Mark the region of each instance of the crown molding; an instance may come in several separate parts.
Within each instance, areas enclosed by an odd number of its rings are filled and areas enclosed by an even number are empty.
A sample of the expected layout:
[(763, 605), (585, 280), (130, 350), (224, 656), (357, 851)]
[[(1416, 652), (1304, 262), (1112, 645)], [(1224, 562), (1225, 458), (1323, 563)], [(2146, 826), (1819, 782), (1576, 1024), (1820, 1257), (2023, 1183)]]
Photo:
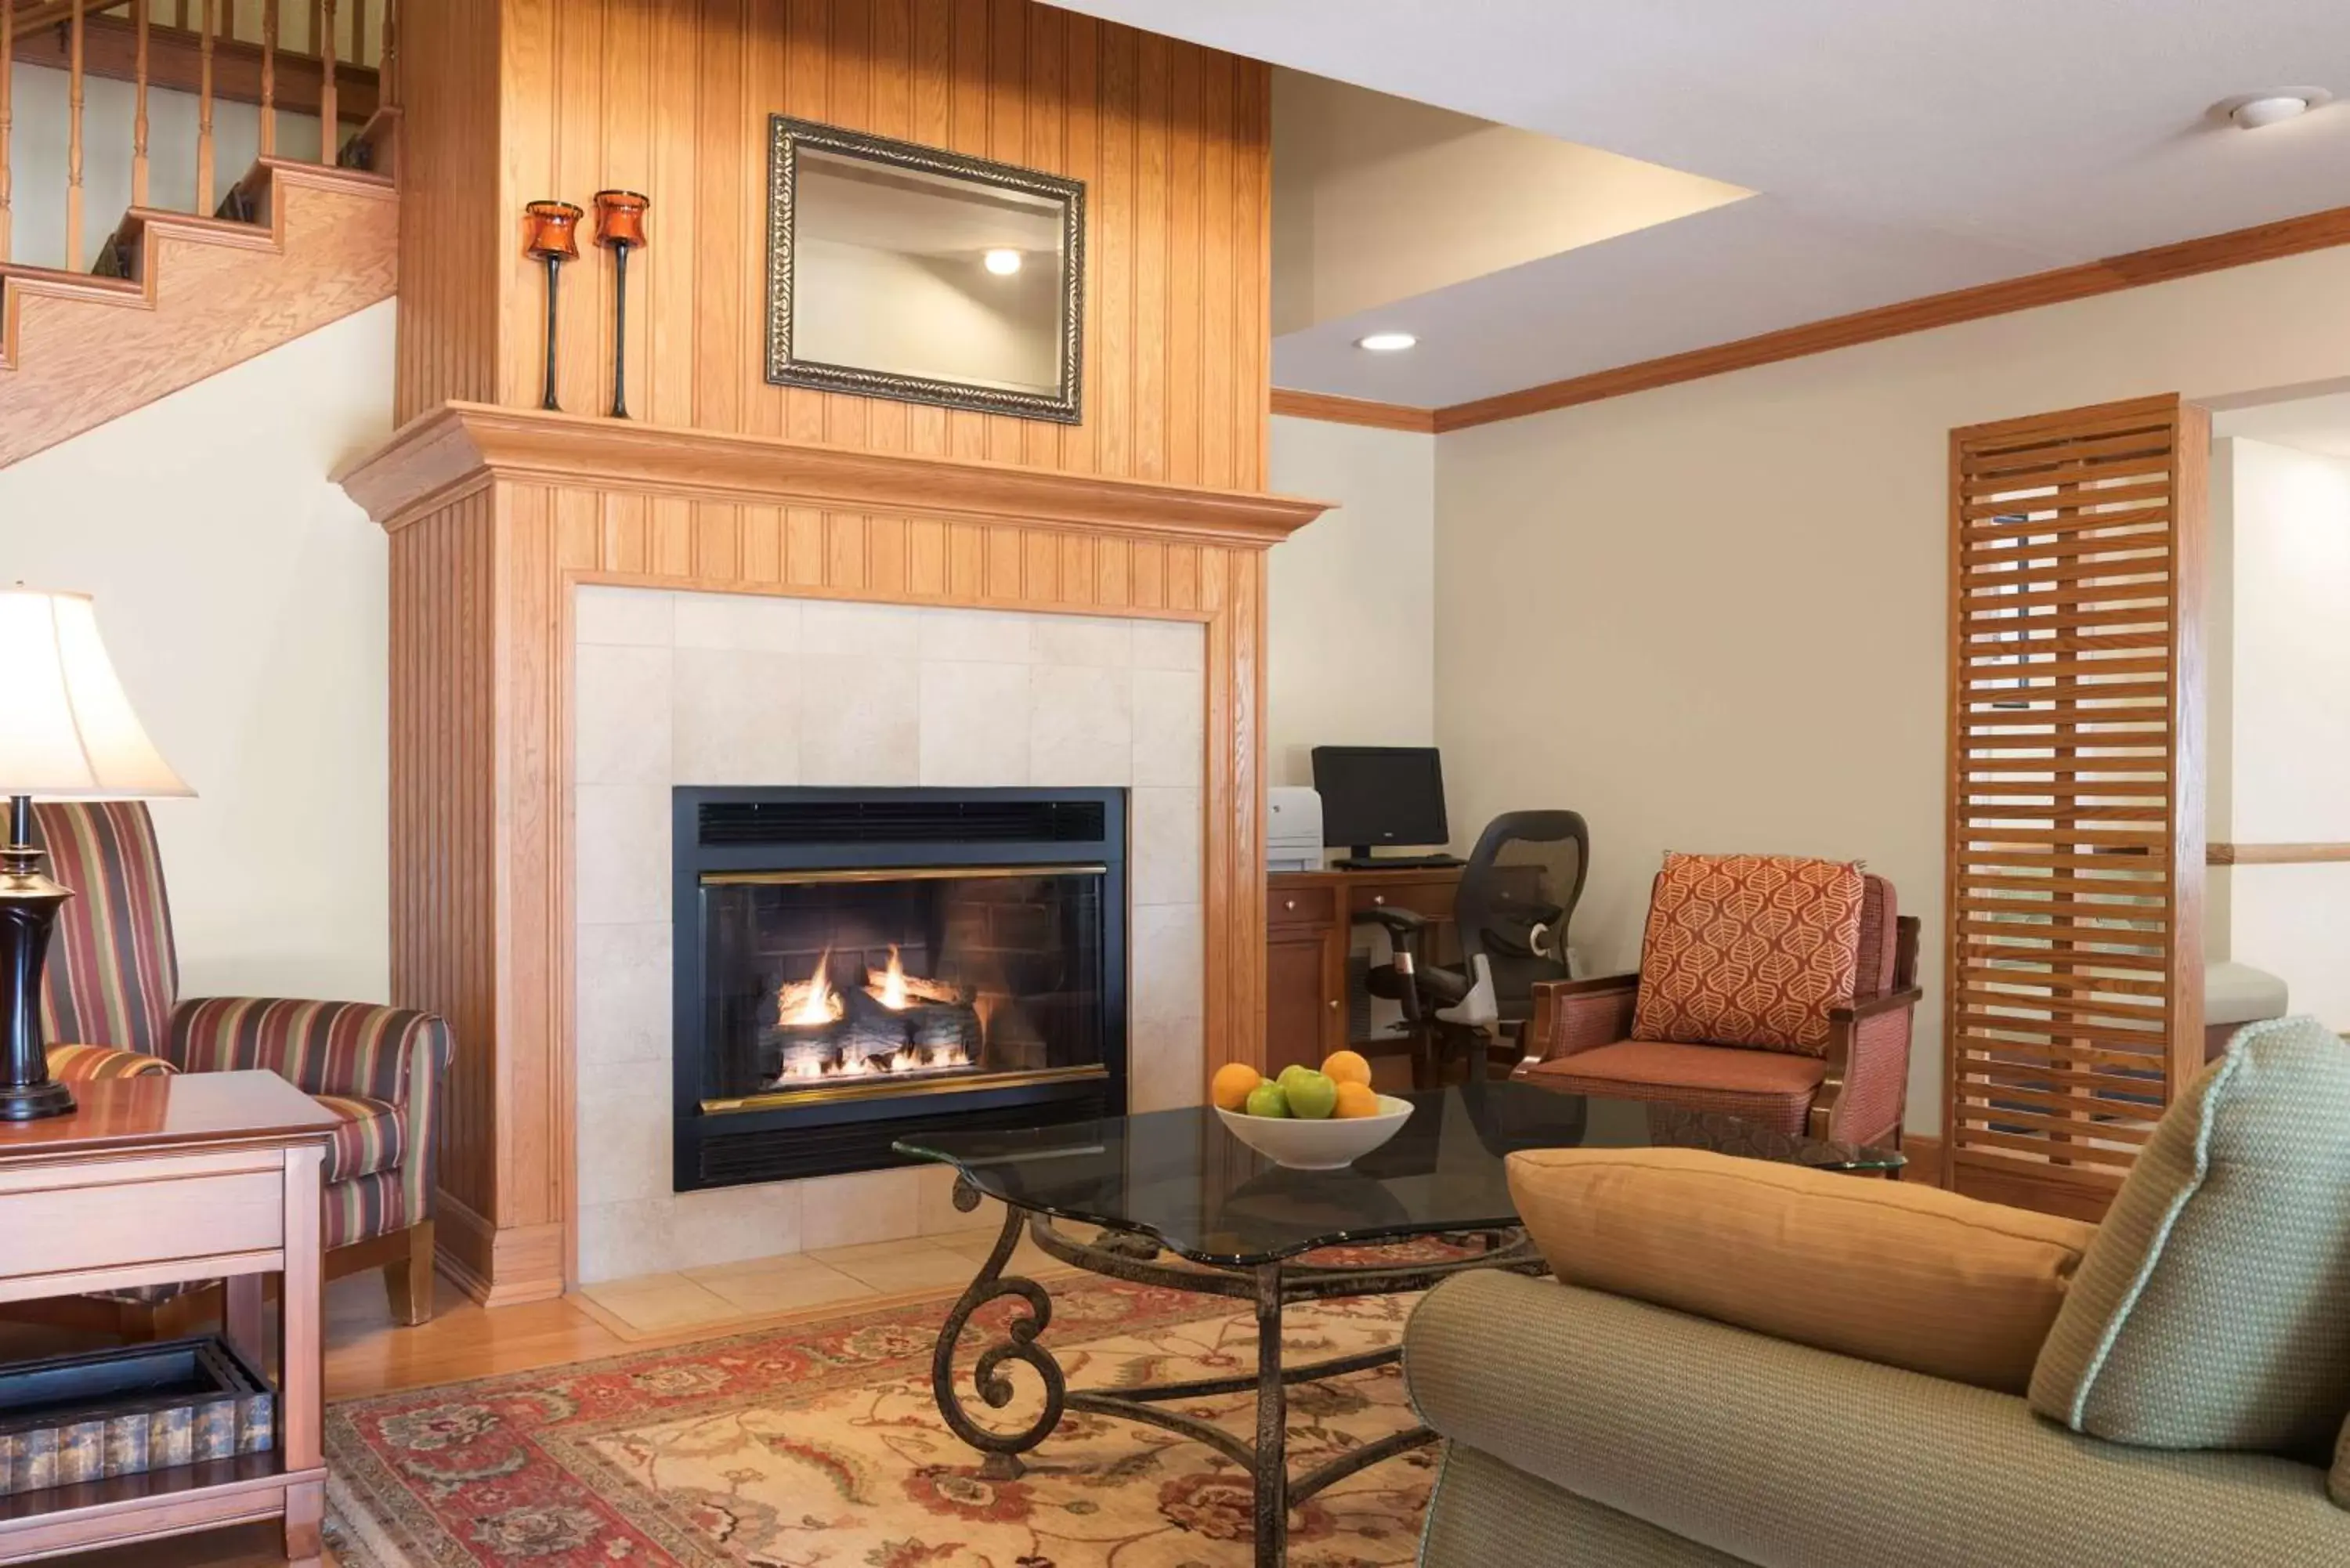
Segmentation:
[(1433, 433), (1437, 428), (1438, 410), (1368, 400), (1336, 395), (1276, 388), (1271, 390), (1271, 410), (1274, 415), (1419, 433)]
[(850, 513), (1020, 524), (1175, 541), (1263, 548), (1276, 543), (1326, 511), (1329, 504), (1300, 498), (1065, 472), (1022, 466), (654, 425), (630, 421), (452, 401), (410, 421), (379, 449), (339, 470), (335, 480), (377, 523), (392, 531), (474, 489), (494, 483), (583, 485), (726, 504), (803, 507)]

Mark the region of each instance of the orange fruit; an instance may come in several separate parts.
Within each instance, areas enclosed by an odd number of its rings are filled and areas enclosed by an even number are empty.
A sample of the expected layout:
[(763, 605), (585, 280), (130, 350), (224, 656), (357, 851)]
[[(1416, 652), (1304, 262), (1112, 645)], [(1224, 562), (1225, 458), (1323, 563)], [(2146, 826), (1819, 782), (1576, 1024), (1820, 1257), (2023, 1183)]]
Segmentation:
[(1262, 1075), (1247, 1064), (1235, 1062), (1227, 1064), (1218, 1069), (1211, 1081), (1211, 1094), (1212, 1104), (1222, 1109), (1237, 1113), (1243, 1110), (1250, 1095), (1262, 1081)]
[(1321, 1072), (1340, 1084), (1351, 1083), (1368, 1087), (1372, 1080), (1371, 1065), (1363, 1055), (1350, 1049), (1343, 1049), (1330, 1054), (1322, 1064)]
[(1367, 1082), (1341, 1081), (1337, 1086), (1336, 1105), (1332, 1115), (1335, 1119), (1347, 1119), (1366, 1117), (1381, 1114), (1378, 1096)]

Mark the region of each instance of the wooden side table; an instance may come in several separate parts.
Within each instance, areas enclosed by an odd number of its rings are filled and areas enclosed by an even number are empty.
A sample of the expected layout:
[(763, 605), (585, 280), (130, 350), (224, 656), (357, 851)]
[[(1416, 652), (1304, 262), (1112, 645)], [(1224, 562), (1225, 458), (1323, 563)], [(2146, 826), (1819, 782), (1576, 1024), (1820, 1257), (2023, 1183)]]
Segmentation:
[(227, 1338), (255, 1368), (267, 1366), (263, 1276), (280, 1272), (276, 1443), (275, 1450), (0, 1498), (0, 1564), (273, 1518), (283, 1519), (286, 1557), (299, 1568), (320, 1562), (325, 1473), (322, 1448), (321, 1168), (335, 1116), (282, 1078), (266, 1072), (234, 1072), (77, 1083), (78, 1113), (27, 1124), (0, 1123), (0, 1303), (213, 1277), (225, 1280)]

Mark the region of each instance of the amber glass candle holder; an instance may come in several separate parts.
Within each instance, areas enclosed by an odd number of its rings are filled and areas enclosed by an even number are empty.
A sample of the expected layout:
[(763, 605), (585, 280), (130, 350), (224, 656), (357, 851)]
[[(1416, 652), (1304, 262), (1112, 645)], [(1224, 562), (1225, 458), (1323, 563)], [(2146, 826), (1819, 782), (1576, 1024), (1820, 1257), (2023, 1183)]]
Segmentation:
[(544, 264), (546, 274), (545, 361), (542, 408), (553, 411), (559, 408), (556, 397), (557, 286), (561, 265), (577, 258), (577, 229), (584, 211), (573, 203), (542, 199), (525, 204), (525, 254)]
[(597, 216), (597, 243), (613, 251), (616, 270), (614, 389), (611, 414), (618, 419), (629, 417), (625, 404), (627, 273), (629, 253), (646, 246), (644, 215), (650, 202), (640, 193), (620, 190), (604, 190), (593, 197)]

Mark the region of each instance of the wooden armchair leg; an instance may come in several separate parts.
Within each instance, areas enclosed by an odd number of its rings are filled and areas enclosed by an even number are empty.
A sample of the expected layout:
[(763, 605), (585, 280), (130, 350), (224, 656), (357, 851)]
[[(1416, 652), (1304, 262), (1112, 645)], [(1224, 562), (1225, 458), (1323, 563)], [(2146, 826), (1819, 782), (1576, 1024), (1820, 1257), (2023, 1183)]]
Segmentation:
[(407, 1251), (398, 1259), (385, 1265), (384, 1272), (390, 1300), (390, 1314), (395, 1324), (408, 1327), (430, 1321), (433, 1311), (434, 1222), (427, 1219), (406, 1230)]

